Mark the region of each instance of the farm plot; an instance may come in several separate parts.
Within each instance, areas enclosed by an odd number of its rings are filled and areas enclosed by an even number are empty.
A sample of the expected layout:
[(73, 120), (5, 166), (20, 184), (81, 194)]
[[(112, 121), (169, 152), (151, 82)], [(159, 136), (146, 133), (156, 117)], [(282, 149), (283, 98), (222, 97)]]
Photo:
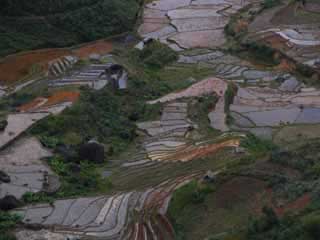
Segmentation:
[[(318, 70), (320, 69), (320, 61), (319, 57), (320, 47), (320, 41), (319, 26), (320, 14), (316, 12), (320, 5), (317, 3), (313, 3), (307, 4), (305, 8), (296, 7), (298, 3), (291, 3), (289, 4), (285, 4), (274, 9), (269, 10), (256, 17), (254, 21), (249, 26), (249, 38), (254, 41), (268, 44), (270, 46), (281, 51), (299, 63), (303, 64)], [(313, 9), (314, 9), (315, 13), (305, 13)]]
[(299, 88), (298, 92), (292, 91), (282, 91), (278, 89), (264, 88), (251, 87), (249, 88), (240, 88), (233, 102), (230, 107), (231, 115), (234, 120), (234, 129), (244, 129), (255, 132), (260, 132), (267, 135), (272, 136), (274, 130), (280, 127), (288, 125), (297, 124), (301, 125), (306, 124), (316, 124), (320, 122), (320, 114), (319, 109), (320, 91), (312, 88)]
[(200, 48), (213, 48), (222, 46), (226, 41), (223, 28), (227, 25), (231, 15), (235, 13), (240, 9), (252, 3), (258, 3), (262, 1), (256, 0), (237, 1), (233, 0), (177, 0), (173, 1), (163, 0), (158, 0), (150, 3), (145, 6), (143, 17), (143, 22), (138, 31), (143, 38), (152, 38), (157, 39), (166, 44), (176, 51), (182, 51), (183, 49)]
[[(52, 205), (48, 204), (33, 205), (14, 210), (23, 216), (23, 222), (26, 227), (36, 224), (44, 228), (50, 228), (52, 233), (42, 232), (44, 234), (50, 234), (60, 236), (76, 236), (81, 238), (106, 239), (174, 239), (174, 231), (172, 226), (166, 215), (167, 209), (173, 192), (178, 188), (189, 182), (194, 175), (181, 177), (173, 181), (168, 181), (142, 192), (135, 191), (117, 194), (110, 196), (103, 196), (73, 199), (57, 200)], [(38, 232), (26, 231), (22, 232), (17, 232), (17, 237), (27, 234), (30, 236), (40, 234)]]
[(0, 170), (8, 175), (11, 181), (0, 183), (0, 198), (7, 196), (13, 196), (19, 199), (27, 192), (31, 192), (34, 193), (42, 191), (49, 192), (55, 192), (60, 186), (58, 178), (41, 159), (52, 156), (51, 152), (43, 147), (37, 139), (33, 137), (24, 137), (15, 142), (0, 153)]

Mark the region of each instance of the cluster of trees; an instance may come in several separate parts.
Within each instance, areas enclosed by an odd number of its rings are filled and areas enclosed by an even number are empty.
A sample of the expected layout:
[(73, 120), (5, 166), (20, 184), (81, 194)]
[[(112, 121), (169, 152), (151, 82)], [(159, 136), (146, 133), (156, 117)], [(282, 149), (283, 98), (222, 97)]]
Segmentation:
[(0, 56), (20, 51), (48, 47), (63, 47), (107, 37), (116, 34), (129, 31), (133, 28), (140, 5), (138, 0), (47, 0), (36, 0), (32, 1), (24, 0), (4, 0), (1, 6), (0, 13)]
[(1, 7), (0, 12), (2, 16), (28, 16), (33, 15), (42, 16), (50, 14), (61, 13), (65, 12), (67, 10), (73, 10), (77, 8), (89, 6), (96, 3), (101, 0), (35, 0), (31, 1), (9, 0), (4, 0)]

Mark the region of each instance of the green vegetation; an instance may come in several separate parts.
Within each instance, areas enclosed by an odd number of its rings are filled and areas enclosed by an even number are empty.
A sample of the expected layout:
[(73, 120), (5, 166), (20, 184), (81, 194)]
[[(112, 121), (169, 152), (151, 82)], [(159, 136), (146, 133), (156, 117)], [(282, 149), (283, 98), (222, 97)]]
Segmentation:
[(21, 219), (21, 217), (20, 216), (16, 214), (12, 214), (7, 212), (0, 211), (0, 240), (14, 240), (15, 238), (14, 236), (10, 234), (10, 230), (11, 230), (18, 224)]
[(152, 42), (147, 44), (143, 49), (144, 50), (133, 49), (131, 52), (131, 56), (134, 61), (141, 62), (148, 67), (152, 68), (156, 68), (158, 69), (164, 67), (164, 66), (176, 61), (178, 58), (178, 54), (170, 49), (167, 45), (161, 44), (160, 42), (153, 40)]
[[(159, 97), (170, 92), (187, 86), (191, 83), (185, 80), (189, 77), (200, 78), (208, 75), (209, 71), (206, 69), (191, 68), (169, 69), (163, 65), (168, 64), (176, 59), (176, 54), (170, 49), (157, 42), (153, 42), (146, 48), (145, 52), (136, 50), (131, 52), (126, 49), (115, 52), (120, 64), (124, 65), (129, 71), (128, 89), (124, 91), (118, 90), (114, 90), (109, 86), (101, 90), (97, 91), (86, 88), (82, 88), (80, 100), (61, 114), (57, 116), (51, 116), (41, 121), (31, 129), (31, 133), (37, 135), (45, 146), (53, 148), (63, 145), (70, 146), (74, 151), (80, 145), (94, 138), (105, 145), (108, 155), (118, 154), (128, 146), (136, 136), (136, 121), (144, 121), (148, 119), (155, 119), (160, 113), (160, 105), (149, 106), (146, 101)], [(77, 161), (77, 155), (72, 158)], [(163, 56), (161, 52), (167, 53)]]
[(282, 152), (273, 154), (271, 161), (276, 163), (296, 169), (304, 173), (305, 177), (311, 179), (316, 179), (320, 176), (319, 165), (319, 157), (318, 153), (320, 145), (319, 140), (315, 139), (317, 140), (307, 142), (295, 149), (289, 152)]
[(238, 89), (236, 85), (231, 83), (232, 84), (228, 84), (228, 87), (226, 91), (224, 96), (225, 98), (225, 112), (228, 113), (229, 111), (229, 107), (233, 102), (235, 95), (236, 97), (237, 91)]
[(194, 180), (176, 190), (173, 195), (169, 206), (168, 213), (171, 219), (174, 221), (175, 225), (176, 235), (176, 239), (185, 239), (183, 227), (180, 222), (181, 218), (180, 218), (183, 214), (184, 210), (192, 205), (197, 205), (203, 203), (207, 195), (213, 191), (213, 190), (210, 186), (202, 184)]
[(276, 6), (280, 4), (282, 2), (279, 0), (264, 0), (263, 4), (264, 8), (271, 8)]
[(3, 0), (0, 12), (0, 57), (5, 55), (24, 50), (52, 47), (63, 47), (107, 37), (117, 34), (132, 30), (135, 23), (136, 16), (139, 10), (140, 0), (52, 0), (48, 1), (42, 0), (36, 0), (32, 1), (24, 0)]
[(59, 191), (53, 194), (49, 194), (44, 192), (34, 193), (28, 192), (23, 195), (23, 200), (25, 204), (32, 203), (36, 203), (45, 202), (52, 203), (56, 199), (69, 197), (82, 196), (87, 196), (95, 193), (104, 193), (109, 192), (112, 186), (111, 182), (107, 179), (102, 179), (98, 169), (97, 165), (83, 161), (78, 165), (71, 162), (66, 161), (63, 157), (59, 156), (55, 156), (49, 159), (49, 164), (53, 171), (60, 177), (61, 185)]
[(244, 44), (243, 42), (243, 47), (245, 47), (249, 52), (249, 57), (250, 57), (260, 62), (272, 65), (276, 65), (280, 63), (279, 62), (275, 57), (274, 58), (276, 51), (270, 47), (266, 45), (255, 42), (245, 42)]
[(176, 219), (180, 215), (184, 208), (191, 204), (198, 204), (203, 202), (207, 194), (213, 191), (209, 186), (201, 184), (194, 180), (180, 188), (175, 191), (171, 200), (169, 208), (169, 214), (172, 218)]
[(278, 147), (269, 140), (264, 140), (257, 137), (251, 134), (250, 133), (247, 137), (242, 140), (241, 145), (241, 146), (245, 148), (255, 157), (260, 157), (268, 155), (271, 155), (277, 148)]
[(22, 199), (25, 204), (36, 203), (45, 202), (49, 203), (53, 203), (54, 199), (53, 197), (49, 196), (45, 193), (42, 192), (38, 193), (26, 192), (22, 197)]
[(319, 239), (320, 235), (320, 217), (319, 212), (309, 213), (307, 211), (301, 215), (297, 215), (287, 216), (278, 220), (270, 208), (268, 213), (264, 211), (264, 214), (261, 218), (251, 221), (249, 225), (247, 239), (250, 240), (265, 240), (269, 239), (280, 240), (287, 240), (291, 239), (302, 240), (315, 240)]
[(62, 185), (57, 193), (52, 196), (59, 198), (63, 197), (78, 196), (85, 196), (90, 195), (94, 193), (104, 193), (109, 192), (112, 186), (111, 182), (107, 179), (103, 179), (100, 174), (96, 165), (83, 161), (79, 165), (75, 165), (71, 163), (65, 162), (63, 164), (61, 159), (59, 165), (63, 165), (62, 169), (63, 171), (59, 174), (61, 182), (62, 180)]
[(198, 131), (204, 136), (213, 135), (217, 135), (218, 131), (214, 129), (210, 126), (210, 121), (208, 117), (208, 113), (213, 109), (214, 109), (215, 105), (218, 100), (217, 96), (213, 95), (207, 95), (209, 96), (205, 96), (199, 97), (195, 99), (197, 101), (191, 101), (192, 107), (189, 108), (188, 116), (196, 123), (197, 123), (199, 127)]

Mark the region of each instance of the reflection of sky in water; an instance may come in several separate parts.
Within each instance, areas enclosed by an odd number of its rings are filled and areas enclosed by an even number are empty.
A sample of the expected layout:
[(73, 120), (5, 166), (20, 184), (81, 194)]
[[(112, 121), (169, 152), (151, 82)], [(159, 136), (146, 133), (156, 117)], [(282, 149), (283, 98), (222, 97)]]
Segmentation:
[(319, 123), (320, 121), (320, 108), (305, 108), (301, 113), (298, 118), (296, 122), (297, 123)]
[(267, 111), (246, 113), (245, 115), (254, 122), (258, 126), (277, 126), (283, 123), (287, 124), (288, 123), (294, 123), (298, 116), (301, 111), (298, 107), (293, 107), (295, 108), (285, 109), (279, 109)]

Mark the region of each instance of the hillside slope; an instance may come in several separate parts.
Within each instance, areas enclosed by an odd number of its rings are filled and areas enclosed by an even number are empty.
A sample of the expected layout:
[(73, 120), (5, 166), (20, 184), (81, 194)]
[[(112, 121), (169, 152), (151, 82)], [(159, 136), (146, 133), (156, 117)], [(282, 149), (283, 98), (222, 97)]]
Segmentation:
[(24, 0), (20, 1), (14, 0), (4, 0), (0, 12), (0, 56), (3, 56), (24, 50), (52, 47), (63, 47), (107, 37), (112, 35), (121, 33), (132, 29), (135, 23), (135, 19), (139, 8), (138, 0), (69, 0), (65, 1), (59, 0), (52, 0), (48, 1), (40, 0), (30, 1)]

